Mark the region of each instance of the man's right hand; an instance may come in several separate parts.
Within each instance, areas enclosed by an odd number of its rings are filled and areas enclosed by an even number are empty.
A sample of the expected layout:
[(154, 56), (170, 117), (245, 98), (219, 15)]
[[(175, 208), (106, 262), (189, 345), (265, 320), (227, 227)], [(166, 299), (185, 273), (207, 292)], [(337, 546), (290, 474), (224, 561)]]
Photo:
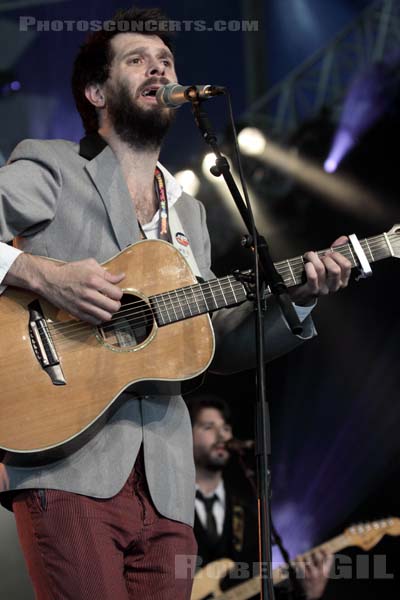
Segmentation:
[(117, 284), (125, 278), (125, 273), (111, 274), (92, 258), (70, 263), (58, 263), (39, 257), (23, 253), (16, 258), (4, 280), (5, 284), (19, 287), (31, 290), (42, 296), (50, 302), (80, 320), (96, 325), (102, 322), (111, 320), (113, 314), (119, 310), (123, 293)]

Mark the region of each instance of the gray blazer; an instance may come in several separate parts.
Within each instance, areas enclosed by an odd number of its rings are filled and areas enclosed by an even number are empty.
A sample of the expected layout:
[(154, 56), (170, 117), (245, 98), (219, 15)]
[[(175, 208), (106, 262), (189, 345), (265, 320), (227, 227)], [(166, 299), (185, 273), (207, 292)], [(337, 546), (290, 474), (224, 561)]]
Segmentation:
[[(93, 257), (102, 263), (139, 239), (140, 235), (133, 204), (116, 158), (110, 147), (105, 145), (97, 155), (86, 141), (79, 146), (63, 140), (49, 141), (26, 140), (16, 147), (7, 166), (0, 169), (0, 241), (14, 240), (17, 246), (27, 252), (66, 261), (72, 261)], [(164, 516), (189, 524), (194, 522), (194, 470), (191, 427), (186, 407), (180, 395), (163, 396), (151, 395), (139, 397), (125, 391), (123, 404), (103, 428), (87, 444), (70, 456), (51, 464), (33, 468), (24, 468), (7, 465), (7, 455), (0, 467), (0, 491), (28, 488), (54, 488), (101, 498), (112, 497), (122, 488), (132, 468), (141, 444), (143, 443), (146, 474), (151, 496), (158, 511)], [(217, 343), (214, 370), (222, 373), (246, 368), (252, 366), (253, 356), (250, 350), (253, 326), (250, 305), (246, 304), (234, 309), (219, 311), (213, 320)], [(204, 280), (213, 277), (210, 267), (210, 243), (206, 225), (204, 206), (184, 192), (175, 206)], [(303, 341), (290, 333), (276, 305), (272, 300), (266, 323), (268, 358), (285, 353)], [(315, 333), (312, 322), (307, 320), (304, 338), (312, 337)]]

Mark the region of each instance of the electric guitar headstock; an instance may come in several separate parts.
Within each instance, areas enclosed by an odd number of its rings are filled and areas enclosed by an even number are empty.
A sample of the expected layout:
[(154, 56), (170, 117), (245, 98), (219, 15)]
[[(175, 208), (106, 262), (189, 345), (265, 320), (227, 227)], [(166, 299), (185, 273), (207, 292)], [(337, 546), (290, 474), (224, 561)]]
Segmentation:
[(386, 535), (400, 535), (400, 519), (391, 517), (389, 518), (375, 521), (368, 523), (360, 524), (352, 526), (345, 530), (344, 534), (349, 541), (349, 546), (352, 545), (360, 547), (364, 550), (369, 550), (373, 547)]

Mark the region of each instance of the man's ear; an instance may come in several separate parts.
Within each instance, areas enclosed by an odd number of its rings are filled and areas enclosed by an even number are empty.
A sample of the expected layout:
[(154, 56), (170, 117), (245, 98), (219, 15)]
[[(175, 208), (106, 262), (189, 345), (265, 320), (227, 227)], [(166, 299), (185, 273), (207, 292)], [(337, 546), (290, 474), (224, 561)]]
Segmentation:
[(88, 84), (85, 89), (85, 96), (89, 102), (97, 108), (104, 108), (105, 104), (105, 98), (102, 86), (98, 84)]

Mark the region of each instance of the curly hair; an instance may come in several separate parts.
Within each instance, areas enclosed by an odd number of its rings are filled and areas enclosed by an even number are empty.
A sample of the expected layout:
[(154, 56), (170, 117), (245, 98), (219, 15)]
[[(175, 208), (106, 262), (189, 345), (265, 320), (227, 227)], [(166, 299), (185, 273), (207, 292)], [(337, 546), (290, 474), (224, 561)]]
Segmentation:
[(171, 37), (169, 33), (163, 30), (162, 22), (166, 21), (165, 15), (157, 8), (144, 9), (132, 7), (125, 10), (119, 10), (111, 20), (107, 22), (107, 27), (92, 33), (81, 47), (74, 63), (71, 84), (76, 106), (81, 117), (84, 128), (87, 134), (97, 132), (99, 125), (98, 115), (96, 109), (87, 99), (85, 95), (85, 90), (88, 85), (95, 84), (103, 84), (108, 79), (110, 67), (113, 59), (113, 54), (110, 41), (114, 36), (120, 33), (138, 33), (146, 35), (157, 35), (171, 51), (173, 51)]

